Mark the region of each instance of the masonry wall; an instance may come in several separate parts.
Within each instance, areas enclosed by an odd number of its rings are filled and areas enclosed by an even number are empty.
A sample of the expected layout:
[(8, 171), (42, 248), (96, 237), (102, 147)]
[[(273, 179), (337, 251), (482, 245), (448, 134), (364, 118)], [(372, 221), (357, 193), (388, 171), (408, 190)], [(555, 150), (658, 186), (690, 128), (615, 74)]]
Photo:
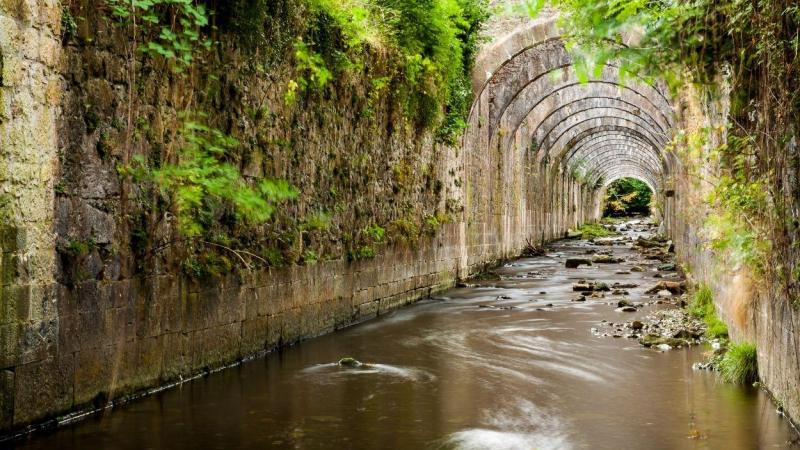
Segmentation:
[[(707, 200), (720, 170), (709, 162), (679, 148), (672, 156), (674, 172), (668, 184), (675, 193), (665, 201), (665, 225), (675, 245), (677, 259), (687, 267), (689, 278), (696, 283), (706, 283), (712, 290), (718, 314), (728, 325), (733, 341), (744, 340), (757, 344), (759, 376), (766, 387), (794, 422), (800, 420), (800, 314), (776, 280), (753, 275), (747, 267), (736, 267), (730, 260), (709, 249), (710, 237), (707, 232), (706, 221), (708, 216), (715, 213), (709, 206)], [(680, 96), (681, 125), (688, 133), (705, 127), (716, 131), (711, 134), (709, 144), (712, 148), (726, 142), (725, 127), (729, 106), (726, 94), (711, 102), (688, 88)]]
[[(252, 53), (221, 35), (222, 49), (189, 83), (163, 67), (130, 57), (135, 46), (123, 29), (109, 22), (96, 1), (0, 0), (0, 164), (2, 303), (0, 338), (0, 429), (8, 431), (166, 383), (365, 320), (431, 294), (521, 251), (524, 245), (552, 239), (597, 213), (595, 194), (559, 173), (544, 172), (522, 152), (489, 151), (480, 145), (444, 146), (402, 118), (387, 95), (367, 106), (369, 84), (355, 77), (338, 81), (324, 92), (308, 94), (295, 106), (286, 106), (282, 97), (293, 70), (285, 53), (273, 56), (268, 74), (252, 71)], [(271, 223), (240, 242), (256, 251), (274, 250), (281, 264), (198, 278), (187, 275), (181, 252), (168, 246), (161, 252), (143, 252), (137, 246), (136, 219), (153, 214), (157, 206), (141, 200), (141, 191), (117, 171), (135, 156), (163, 151), (174, 133), (175, 118), (190, 95), (206, 96), (215, 124), (243, 142), (237, 161), (246, 177), (282, 177), (301, 189), (299, 201), (282, 205)], [(398, 237), (377, 249), (375, 258), (347, 258), (348, 235), (376, 223), (391, 231), (398, 220), (423, 221), (437, 214), (450, 218), (445, 224), (422, 232), (413, 243)], [(314, 232), (297, 230), (303, 218), (319, 209), (334, 213), (330, 229)], [(149, 231), (151, 239), (166, 243), (175, 229), (167, 222)], [(285, 6), (286, 26), (302, 18), (302, 11), (291, 12), (291, 2), (274, 2)], [(62, 30), (62, 14), (69, 14), (77, 29)], [(308, 249), (320, 255), (316, 262), (302, 258)], [(376, 68), (388, 65), (374, 54)]]
[[(57, 169), (55, 161), (58, 148), (54, 131), (60, 108), (61, 77), (58, 72), (60, 49), (59, 37), (60, 7), (56, 1), (2, 0), (0, 4), (0, 271), (2, 278), (0, 285), (0, 365), (0, 427), (6, 429), (13, 425), (15, 405), (25, 401), (36, 404), (38, 398), (33, 394), (39, 389), (46, 391), (53, 386), (43, 379), (39, 385), (22, 381), (39, 367), (56, 367), (58, 331), (55, 274), (56, 257), (53, 230), (53, 187)], [(37, 417), (22, 411), (21, 420), (26, 421)]]

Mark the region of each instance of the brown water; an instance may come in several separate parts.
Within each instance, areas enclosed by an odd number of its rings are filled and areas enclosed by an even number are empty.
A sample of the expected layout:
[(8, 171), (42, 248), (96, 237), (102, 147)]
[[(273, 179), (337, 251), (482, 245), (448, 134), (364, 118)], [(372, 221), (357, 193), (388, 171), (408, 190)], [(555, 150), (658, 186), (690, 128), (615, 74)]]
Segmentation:
[[(618, 275), (619, 264), (564, 270), (564, 256), (586, 252), (585, 241), (557, 242), (546, 257), (520, 259), (499, 271), (505, 278), (499, 282), (481, 282), (483, 286), (452, 289), (436, 297), (369, 322), (343, 330), (191, 382), (51, 432), (37, 433), (14, 443), (18, 449), (231, 449), (274, 448), (297, 449), (418, 449), (454, 448), (475, 449), (746, 449), (797, 448), (795, 434), (762, 392), (721, 383), (713, 373), (692, 370), (692, 363), (703, 360), (703, 347), (663, 352), (641, 348), (634, 340), (595, 337), (589, 330), (603, 319), (615, 322), (646, 315), (658, 306), (646, 307), (636, 313), (617, 312), (607, 299), (576, 303), (570, 285), (576, 278), (636, 282), (643, 286), (630, 291), (632, 300), (644, 300), (642, 291), (654, 282), (653, 272)], [(344, 355), (375, 364), (368, 369), (344, 369), (335, 364)], [(634, 259), (634, 251), (616, 246), (613, 253)], [(510, 311), (478, 305), (515, 306)]]

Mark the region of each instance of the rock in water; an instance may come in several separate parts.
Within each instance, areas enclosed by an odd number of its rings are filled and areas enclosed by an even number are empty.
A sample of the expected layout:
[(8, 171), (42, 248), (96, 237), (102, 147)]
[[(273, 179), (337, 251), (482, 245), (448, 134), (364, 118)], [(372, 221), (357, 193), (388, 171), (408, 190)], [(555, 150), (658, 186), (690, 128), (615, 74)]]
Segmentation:
[(610, 264), (623, 262), (624, 260), (625, 259), (621, 258), (614, 257), (610, 255), (599, 255), (595, 257), (591, 260), (595, 263), (606, 264)]
[(362, 366), (362, 363), (354, 358), (350, 357), (344, 357), (339, 360), (338, 363), (339, 366), (344, 367), (354, 368)]
[(678, 295), (684, 293), (686, 288), (685, 282), (679, 282), (661, 281), (646, 291), (645, 290), (645, 294), (655, 294), (662, 290), (666, 290), (674, 295)]
[(592, 266), (592, 262), (589, 260), (585, 258), (568, 258), (565, 263), (565, 267), (568, 268), (572, 269), (577, 268), (582, 265)]

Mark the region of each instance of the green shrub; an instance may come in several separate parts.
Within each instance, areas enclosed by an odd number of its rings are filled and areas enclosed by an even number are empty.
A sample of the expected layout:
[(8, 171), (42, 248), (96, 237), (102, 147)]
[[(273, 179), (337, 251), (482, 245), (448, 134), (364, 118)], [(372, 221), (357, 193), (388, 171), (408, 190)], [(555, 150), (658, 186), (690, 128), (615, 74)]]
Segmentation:
[(695, 317), (703, 319), (706, 325), (706, 336), (713, 339), (727, 337), (728, 333), (727, 325), (717, 316), (714, 304), (712, 290), (706, 285), (701, 285), (696, 291), (692, 302), (688, 308), (689, 313)]
[(331, 225), (332, 220), (332, 216), (330, 213), (323, 211), (316, 211), (308, 216), (300, 228), (306, 231), (324, 231), (329, 229)]
[(158, 167), (153, 167), (141, 156), (134, 157), (134, 165), (120, 168), (122, 175), (130, 175), (135, 182), (152, 184), (160, 190), (173, 206), (179, 231), (187, 238), (203, 237), (216, 222), (221, 214), (229, 214), (242, 223), (256, 225), (264, 223), (271, 218), (277, 204), (297, 197), (298, 191), (283, 180), (262, 179), (255, 185), (250, 185), (235, 166), (225, 161), (228, 152), (240, 144), (235, 139), (214, 128), (209, 127), (200, 121), (189, 118), (183, 122), (179, 135), (184, 144), (178, 151), (176, 162), (164, 162)]
[[(307, 0), (312, 12), (317, 15), (317, 29), (310, 30), (309, 45), (296, 54), (301, 69), (314, 68), (317, 74), (328, 64), (332, 72), (361, 66), (361, 57), (365, 48), (399, 53), (400, 58), (394, 58), (398, 74), (394, 100), (402, 103), (407, 116), (416, 120), (419, 125), (437, 129), (437, 139), (451, 144), (466, 126), (466, 120), (472, 101), (471, 72), (479, 42), (479, 32), (482, 24), (489, 16), (488, 2), (484, 0)], [(296, 98), (296, 94), (311, 86), (304, 82), (307, 75), (302, 73), (299, 79), (290, 81), (287, 99), (290, 103)], [(336, 49), (335, 37), (340, 37), (342, 43)], [(334, 29), (321, 29), (332, 25)], [(321, 55), (328, 60), (323, 62)]]
[(727, 382), (741, 384), (750, 384), (758, 380), (757, 355), (757, 350), (755, 344), (744, 342), (731, 344), (719, 363), (719, 369), (722, 376)]
[(600, 237), (605, 237), (614, 236), (618, 234), (607, 229), (601, 225), (597, 224), (584, 224), (579, 227), (577, 231), (579, 231), (582, 235), (582, 239), (592, 239)]

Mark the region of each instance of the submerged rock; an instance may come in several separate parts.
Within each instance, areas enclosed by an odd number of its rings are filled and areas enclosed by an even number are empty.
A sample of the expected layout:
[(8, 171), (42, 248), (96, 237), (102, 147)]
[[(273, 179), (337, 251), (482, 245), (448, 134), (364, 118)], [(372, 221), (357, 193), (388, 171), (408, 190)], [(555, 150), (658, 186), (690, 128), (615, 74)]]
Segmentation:
[(341, 367), (355, 368), (363, 366), (364, 364), (352, 357), (343, 357), (338, 361), (338, 365)]

